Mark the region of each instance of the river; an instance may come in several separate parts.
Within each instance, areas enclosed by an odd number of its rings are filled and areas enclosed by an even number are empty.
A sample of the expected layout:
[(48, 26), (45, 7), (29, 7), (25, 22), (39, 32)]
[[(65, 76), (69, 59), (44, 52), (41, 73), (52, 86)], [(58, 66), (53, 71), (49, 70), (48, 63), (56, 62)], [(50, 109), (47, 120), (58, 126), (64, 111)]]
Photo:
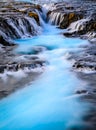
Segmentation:
[(41, 46), (45, 48), (41, 53), (37, 54), (38, 56), (43, 58), (47, 60), (49, 64), (43, 69), (45, 69), (43, 74), (41, 74), (37, 80), (33, 81), (24, 88), (12, 94), (6, 98), (2, 99), (0, 102), (0, 130), (65, 130), (69, 128), (80, 128), (84, 127), (84, 124), (82, 120), (83, 115), (88, 109), (88, 104), (85, 103), (80, 101), (80, 96), (82, 95), (75, 94), (76, 90), (88, 87), (86, 82), (81, 80), (76, 77), (75, 72), (72, 71), (72, 65), (74, 61), (66, 59), (70, 56), (70, 52), (77, 52), (82, 50), (83, 49), (82, 45), (85, 45), (89, 43), (85, 40), (82, 40), (78, 38), (67, 38), (62, 35), (61, 36), (62, 31), (67, 31), (65, 30), (61, 30), (47, 23), (44, 23), (44, 27), (41, 35), (37, 36), (32, 37), (34, 38), (19, 39), (15, 40), (19, 45), (17, 49), (16, 48), (16, 53), (25, 52), (23, 53), (29, 54), (30, 51), (32, 47)]

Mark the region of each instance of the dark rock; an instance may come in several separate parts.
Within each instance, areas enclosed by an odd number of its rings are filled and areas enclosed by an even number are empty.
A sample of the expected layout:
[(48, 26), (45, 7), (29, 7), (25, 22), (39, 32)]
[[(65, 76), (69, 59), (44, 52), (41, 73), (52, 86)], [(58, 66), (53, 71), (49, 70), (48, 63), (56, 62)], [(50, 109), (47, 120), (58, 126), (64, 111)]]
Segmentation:
[(11, 42), (11, 41), (6, 39), (2, 36), (0, 36), (0, 43), (5, 46), (14, 46), (15, 44)]
[(68, 59), (74, 59), (75, 61), (73, 65), (73, 69), (80, 70), (81, 71), (86, 70), (96, 72), (96, 45), (90, 45), (87, 47), (79, 53), (75, 54), (73, 53), (71, 53), (71, 57)]
[(4, 65), (0, 65), (0, 73), (4, 73), (4, 70), (9, 71), (17, 71), (21, 69), (24, 70), (25, 68), (32, 69), (37, 68), (39, 66), (40, 67), (44, 66), (45, 63), (46, 65), (46, 61), (39, 60), (35, 60), (37, 61), (33, 61), (28, 63), (25, 62), (25, 63), (20, 62), (22, 63), (13, 64), (9, 65), (8, 64)]
[[(49, 22), (58, 26), (58, 27), (62, 29), (66, 29), (66, 27), (68, 31), (66, 32), (64, 32), (64, 36), (69, 37), (78, 37), (78, 36), (82, 38), (86, 38), (91, 41), (93, 42), (96, 41), (96, 3), (95, 1), (87, 0), (86, 1), (86, 2), (83, 0), (80, 1), (74, 0), (69, 3), (65, 2), (60, 2), (53, 4), (52, 5), (52, 10), (51, 7), (48, 13), (47, 12), (48, 20), (49, 21), (51, 21)], [(69, 4), (71, 3), (71, 5)]]
[(82, 19), (84, 14), (83, 13), (81, 9), (79, 12), (79, 9), (74, 7), (66, 2), (61, 2), (63, 3), (57, 3), (53, 5), (55, 6), (51, 5), (55, 8), (53, 10), (49, 10), (48, 14), (47, 12), (48, 19), (52, 24), (56, 24), (57, 25), (62, 29), (64, 29), (68, 27), (71, 23), (80, 19)]
[[(24, 37), (28, 37), (36, 35), (39, 33), (40, 33), (40, 25), (41, 27), (40, 22), (39, 16), (42, 12), (42, 9), (40, 5), (36, 5), (31, 3), (21, 2), (0, 2), (0, 43), (4, 45), (4, 46), (9, 45), (11, 44), (12, 46), (12, 43), (10, 39), (20, 38)], [(36, 26), (37, 23), (37, 28)], [(35, 25), (34, 23), (35, 21)]]
[(79, 94), (84, 94), (88, 92), (87, 90), (78, 90), (74, 93)]

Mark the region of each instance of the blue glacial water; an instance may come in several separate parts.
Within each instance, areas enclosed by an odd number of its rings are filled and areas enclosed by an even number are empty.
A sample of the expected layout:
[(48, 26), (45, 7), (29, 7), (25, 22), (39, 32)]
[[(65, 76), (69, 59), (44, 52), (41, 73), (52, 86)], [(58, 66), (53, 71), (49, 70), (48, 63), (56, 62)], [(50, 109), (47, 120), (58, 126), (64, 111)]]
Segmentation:
[(43, 31), (42, 35), (31, 37), (33, 38), (15, 40), (19, 45), (17, 49), (16, 48), (16, 53), (23, 53), (27, 54), (32, 51), (32, 47), (37, 46), (42, 46), (48, 48), (48, 50), (44, 50), (43, 52), (38, 54), (38, 56), (43, 58), (47, 60), (49, 63), (45, 69), (44, 73), (36, 80), (28, 85), (24, 88), (12, 94), (6, 98), (1, 100), (0, 103), (0, 130), (66, 130), (66, 129), (74, 126), (81, 127), (84, 125), (82, 121), (82, 117), (83, 115), (87, 110), (87, 104), (79, 101), (80, 95), (79, 95), (74, 94), (76, 90), (87, 86), (86, 82), (82, 81), (76, 77), (74, 73), (71, 71), (71, 67), (73, 63), (73, 61), (68, 61), (67, 58), (69, 56), (69, 52), (72, 51), (78, 51), (82, 49), (77, 46), (82, 45), (83, 45), (87, 43), (87, 41), (76, 38), (65, 38), (59, 33), (62, 32), (62, 31), (48, 24), (47, 23)]

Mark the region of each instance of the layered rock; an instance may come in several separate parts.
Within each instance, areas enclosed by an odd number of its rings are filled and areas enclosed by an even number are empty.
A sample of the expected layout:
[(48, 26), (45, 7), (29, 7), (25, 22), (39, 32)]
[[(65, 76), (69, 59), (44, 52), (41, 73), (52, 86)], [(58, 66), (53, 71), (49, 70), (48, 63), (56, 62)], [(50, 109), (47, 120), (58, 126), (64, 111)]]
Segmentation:
[(52, 7), (53, 8), (49, 8), (49, 10), (47, 14), (48, 18), (48, 20), (51, 24), (55, 24), (56, 25), (60, 28), (63, 29), (67, 29), (67, 32), (64, 33), (64, 36), (70, 37), (71, 36), (75, 36), (75, 37), (79, 36), (80, 37), (89, 39), (91, 41), (96, 41), (96, 12), (95, 14), (96, 10), (96, 2), (94, 1), (89, 0), (85, 1), (81, 0), (82, 1), (74, 1), (76, 0), (70, 2), (72, 3), (70, 4), (66, 2), (64, 2), (56, 3), (51, 5)]
[(81, 37), (89, 39), (90, 41), (94, 41), (96, 38), (96, 13), (93, 13), (91, 16), (85, 19), (82, 19), (75, 22), (71, 24), (68, 28), (68, 32), (63, 34), (66, 36), (76, 36), (74, 37), (78, 36), (82, 36)]
[(55, 7), (51, 9), (53, 10), (49, 10), (47, 14), (48, 15), (48, 19), (50, 23), (57, 25), (61, 28), (64, 29), (66, 28), (73, 22), (83, 18), (83, 13), (80, 9), (76, 8), (69, 4), (65, 2), (59, 2), (61, 3), (56, 3), (53, 5), (51, 6)]
[(9, 45), (10, 41), (9, 44), (7, 41), (6, 43), (6, 39), (10, 39), (8, 40), (7, 40), (8, 42), (11, 39), (21, 38), (24, 37), (28, 37), (36, 35), (41, 32), (40, 21), (40, 15), (42, 12), (42, 10), (40, 6), (39, 5), (35, 5), (30, 3), (18, 2), (14, 2), (8, 3), (0, 2), (0, 43), (4, 45)]

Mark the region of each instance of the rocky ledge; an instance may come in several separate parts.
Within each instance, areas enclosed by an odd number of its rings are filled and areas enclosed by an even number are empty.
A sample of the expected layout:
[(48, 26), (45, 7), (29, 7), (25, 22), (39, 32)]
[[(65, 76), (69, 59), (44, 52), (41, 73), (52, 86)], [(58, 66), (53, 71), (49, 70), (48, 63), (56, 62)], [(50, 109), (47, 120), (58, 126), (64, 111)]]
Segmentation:
[(75, 1), (77, 0), (72, 1), (70, 0), (70, 2), (69, 3), (65, 2), (61, 2), (53, 4), (51, 4), (51, 7), (49, 9), (48, 14), (47, 12), (48, 20), (49, 22), (56, 25), (60, 28), (63, 29), (67, 29), (67, 32), (64, 33), (64, 36), (71, 37), (78, 37), (78, 36), (80, 37), (89, 39), (91, 42), (95, 42), (96, 40), (96, 1), (92, 0), (87, 0)]
[[(0, 2), (0, 43), (6, 46), (10, 45), (14, 45), (11, 40), (12, 39), (20, 38), (25, 37), (31, 37), (40, 33), (41, 32), (41, 28), (40, 17), (38, 16), (42, 15), (42, 9), (40, 5), (36, 5), (31, 3), (21, 2)], [(10, 44), (11, 43), (13, 44)]]

